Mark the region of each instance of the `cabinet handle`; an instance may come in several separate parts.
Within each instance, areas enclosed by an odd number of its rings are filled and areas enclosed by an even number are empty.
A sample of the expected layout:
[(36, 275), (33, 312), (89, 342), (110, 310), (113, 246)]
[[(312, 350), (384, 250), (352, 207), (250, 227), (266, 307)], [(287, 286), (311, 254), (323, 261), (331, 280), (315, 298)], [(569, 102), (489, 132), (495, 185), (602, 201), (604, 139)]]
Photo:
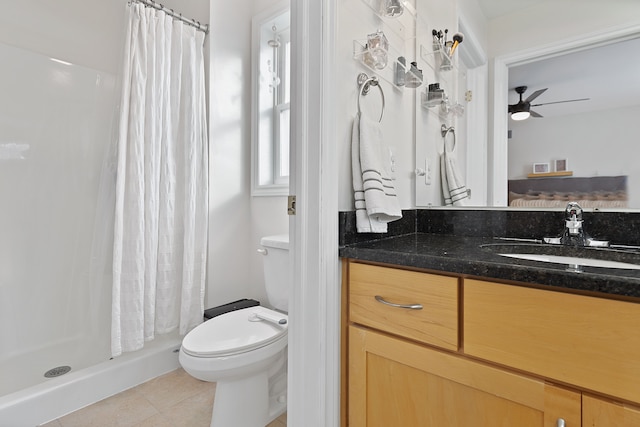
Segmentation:
[(406, 309), (416, 310), (420, 310), (424, 307), (420, 304), (398, 304), (387, 301), (382, 297), (378, 295), (375, 296), (376, 301), (380, 302), (380, 303), (394, 307)]
[(565, 427), (565, 420), (561, 418), (560, 417), (557, 421), (557, 427)]

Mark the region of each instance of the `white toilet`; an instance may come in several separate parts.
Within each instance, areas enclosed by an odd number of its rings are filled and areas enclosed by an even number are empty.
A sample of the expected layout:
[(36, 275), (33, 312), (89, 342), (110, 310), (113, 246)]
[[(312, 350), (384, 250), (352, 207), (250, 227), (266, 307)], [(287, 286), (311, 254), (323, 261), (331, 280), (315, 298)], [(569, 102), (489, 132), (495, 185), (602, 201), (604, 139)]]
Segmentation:
[(259, 252), (264, 254), (264, 272), (268, 303), (278, 311), (259, 306), (234, 311), (215, 317), (201, 324), (188, 333), (183, 340), (179, 355), (179, 361), (187, 373), (198, 379), (217, 383), (216, 388), (211, 427), (264, 427), (286, 410), (287, 360), (287, 340), (288, 318), (286, 314), (288, 307), (289, 271), (288, 235), (276, 235), (262, 238)]

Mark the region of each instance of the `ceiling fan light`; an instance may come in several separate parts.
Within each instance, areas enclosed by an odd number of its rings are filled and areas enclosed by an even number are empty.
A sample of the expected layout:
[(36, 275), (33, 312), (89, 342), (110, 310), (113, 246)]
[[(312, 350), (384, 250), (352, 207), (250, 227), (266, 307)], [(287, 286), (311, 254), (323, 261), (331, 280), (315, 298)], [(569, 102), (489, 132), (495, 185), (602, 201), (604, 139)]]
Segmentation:
[(513, 112), (511, 115), (512, 120), (519, 121), (524, 120), (530, 117), (530, 112), (528, 111), (519, 111), (517, 112)]

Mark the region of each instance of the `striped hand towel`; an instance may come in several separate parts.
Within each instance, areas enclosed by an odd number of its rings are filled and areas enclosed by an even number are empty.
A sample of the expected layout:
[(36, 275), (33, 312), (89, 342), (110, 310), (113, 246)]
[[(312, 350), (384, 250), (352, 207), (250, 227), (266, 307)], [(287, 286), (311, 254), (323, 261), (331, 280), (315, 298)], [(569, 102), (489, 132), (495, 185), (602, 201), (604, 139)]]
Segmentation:
[(441, 168), (441, 180), (445, 206), (463, 206), (467, 204), (468, 194), (467, 188), (462, 178), (457, 165), (457, 160), (455, 154), (455, 150), (447, 151), (445, 143), (445, 151), (441, 156), (441, 160), (440, 164)]
[(381, 130), (378, 123), (372, 121), (358, 114), (354, 121), (352, 136), (352, 168), (356, 215), (356, 227), (358, 232), (387, 233), (387, 223), (401, 218), (402, 215), (394, 185), (394, 181), (391, 171), (391, 162), (383, 144)]

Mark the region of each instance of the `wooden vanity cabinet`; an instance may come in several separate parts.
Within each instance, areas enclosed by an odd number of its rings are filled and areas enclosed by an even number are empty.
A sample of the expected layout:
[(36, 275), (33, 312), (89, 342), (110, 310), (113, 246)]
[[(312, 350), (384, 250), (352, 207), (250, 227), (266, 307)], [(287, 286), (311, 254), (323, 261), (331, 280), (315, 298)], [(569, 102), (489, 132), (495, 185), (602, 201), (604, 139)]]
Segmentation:
[[(342, 384), (347, 397), (342, 424), (354, 427), (400, 426), (407, 427), (461, 427), (530, 426), (637, 427), (640, 423), (640, 394), (640, 304), (562, 293), (372, 265), (351, 261), (345, 263), (345, 320), (343, 333), (346, 337), (346, 382)], [(376, 301), (376, 295), (404, 305), (423, 304), (422, 310), (392, 307)]]
[(349, 427), (388, 427), (393, 426), (414, 427), (491, 427), (504, 426), (533, 427), (556, 426), (559, 419), (563, 418), (568, 426), (577, 426), (580, 422), (580, 394), (530, 378), (466, 359), (460, 356), (413, 343), (356, 326), (349, 326)]
[(633, 427), (640, 426), (640, 408), (635, 408), (618, 402), (608, 401), (585, 394), (582, 399), (583, 403), (582, 424), (585, 427)]

